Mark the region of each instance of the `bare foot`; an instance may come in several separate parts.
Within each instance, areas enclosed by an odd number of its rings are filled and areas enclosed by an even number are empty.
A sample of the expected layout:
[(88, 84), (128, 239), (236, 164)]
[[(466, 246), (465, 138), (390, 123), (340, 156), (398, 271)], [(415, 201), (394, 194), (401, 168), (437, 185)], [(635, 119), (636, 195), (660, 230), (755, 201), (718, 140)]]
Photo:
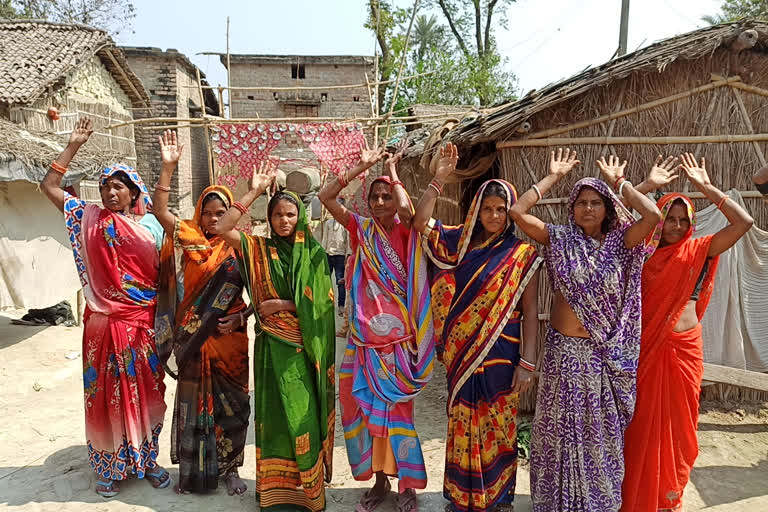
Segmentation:
[(225, 480), (227, 485), (228, 494), (231, 496), (236, 495), (241, 495), (245, 493), (247, 489), (247, 486), (243, 480), (239, 476), (238, 471), (232, 471), (225, 476)]
[(397, 503), (397, 512), (418, 512), (419, 508), (416, 493), (414, 489), (406, 489), (403, 493), (398, 494)]
[(186, 495), (191, 493), (191, 491), (186, 490), (179, 488), (181, 487), (177, 484), (173, 486), (173, 489), (176, 494), (182, 495)]

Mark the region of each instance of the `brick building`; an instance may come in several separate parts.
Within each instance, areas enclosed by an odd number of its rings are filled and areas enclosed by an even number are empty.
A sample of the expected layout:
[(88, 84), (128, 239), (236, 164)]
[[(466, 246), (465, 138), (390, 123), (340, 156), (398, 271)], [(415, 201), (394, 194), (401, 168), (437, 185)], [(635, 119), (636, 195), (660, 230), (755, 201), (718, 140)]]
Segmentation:
[[(219, 104), (213, 91), (204, 89), (204, 103), (201, 98), (197, 82), (196, 67), (186, 56), (174, 49), (163, 50), (149, 47), (121, 47), (132, 70), (139, 76), (151, 98), (152, 109), (136, 112), (136, 118), (162, 117), (175, 118), (187, 118), (202, 117), (204, 112), (210, 115), (219, 115)], [(192, 218), (198, 196), (209, 183), (208, 160), (204, 127), (186, 127), (177, 129), (180, 143), (184, 144), (185, 148), (172, 182), (172, 192), (169, 203), (172, 210), (183, 218)], [(157, 138), (163, 131), (137, 129), (135, 135), (138, 164), (150, 186), (157, 181), (161, 167), (161, 158)], [(205, 75), (201, 71), (200, 76), (204, 79)]]

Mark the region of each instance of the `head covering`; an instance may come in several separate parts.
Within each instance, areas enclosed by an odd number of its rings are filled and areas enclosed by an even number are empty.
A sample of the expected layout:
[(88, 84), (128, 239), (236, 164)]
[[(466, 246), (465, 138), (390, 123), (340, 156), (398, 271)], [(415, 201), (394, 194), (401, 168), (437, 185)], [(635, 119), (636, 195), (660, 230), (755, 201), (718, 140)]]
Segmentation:
[(213, 195), (220, 199), (224, 204), (225, 208), (229, 209), (234, 201), (233, 195), (229, 188), (224, 185), (211, 185), (203, 190), (203, 191), (199, 197), (196, 206), (193, 221), (200, 226), (202, 215), (203, 206), (206, 198), (211, 195)]
[(373, 188), (376, 183), (385, 183), (391, 188), (393, 184), (391, 178), (387, 176), (380, 176), (371, 181), (366, 198), (366, 202), (368, 202)]
[(152, 207), (151, 197), (145, 184), (137, 172), (131, 167), (124, 164), (116, 164), (102, 170), (99, 181), (100, 186), (104, 186), (109, 178), (118, 172), (122, 172), (126, 174), (132, 183), (138, 187), (140, 192), (134, 211), (136, 214), (143, 215), (151, 211)]
[(568, 213), (570, 222), (575, 224), (573, 209), (576, 200), (584, 187), (589, 187), (594, 189), (602, 196), (612, 203), (616, 214), (616, 219), (609, 227), (608, 232), (612, 231), (617, 228), (632, 224), (635, 220), (630, 211), (626, 208), (607, 183), (599, 179), (591, 177), (585, 177), (578, 181), (574, 186), (569, 197), (568, 207)]
[(661, 212), (661, 219), (653, 231), (646, 240), (645, 250), (646, 252), (646, 259), (651, 257), (657, 249), (661, 241), (664, 224), (671, 208), (676, 200), (682, 200), (685, 205), (690, 222), (689, 229), (680, 241), (673, 245), (681, 244), (691, 238), (695, 231), (695, 209), (691, 199), (684, 195), (677, 193), (671, 193), (665, 195), (657, 202), (657, 206)]

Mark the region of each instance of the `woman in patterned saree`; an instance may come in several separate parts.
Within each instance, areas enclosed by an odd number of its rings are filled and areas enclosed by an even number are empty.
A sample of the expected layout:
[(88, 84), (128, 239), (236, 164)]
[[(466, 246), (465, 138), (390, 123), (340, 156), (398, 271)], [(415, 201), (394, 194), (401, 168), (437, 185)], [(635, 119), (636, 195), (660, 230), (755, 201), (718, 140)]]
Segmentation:
[(241, 234), (232, 228), (254, 200), (268, 189), (274, 180), (276, 169), (268, 171), (264, 165), (252, 178), (250, 189), (240, 202), (235, 202), (213, 229), (236, 249), (250, 299), (258, 314), (254, 356), (254, 369), (256, 472), (256, 491), (262, 510), (305, 510), (316, 512), (325, 509), (325, 484), (331, 480), (335, 418), (335, 319), (331, 279), (326, 255), (319, 243), (311, 236), (304, 204), (294, 193), (279, 192), (272, 197), (268, 205), (267, 217), (271, 230), (271, 239)]
[(616, 512), (621, 505), (621, 484), (624, 472), (623, 438), (634, 409), (637, 362), (640, 342), (640, 278), (643, 260), (643, 241), (660, 220), (660, 214), (654, 203), (635, 190), (623, 176), (625, 164), (612, 157), (597, 162), (604, 178), (642, 217), (636, 221), (605, 182), (594, 178), (584, 178), (574, 185), (568, 204), (570, 222), (565, 225), (546, 224), (528, 212), (543, 195), (578, 163), (575, 153), (560, 150), (551, 154), (549, 174), (525, 193), (510, 210), (516, 224), (530, 237), (544, 246), (544, 255), (554, 294), (549, 330), (546, 337), (531, 442), (531, 489), (534, 512)]
[(397, 508), (401, 511), (417, 511), (418, 503), (415, 489), (426, 488), (427, 475), (420, 442), (414, 426), (413, 399), (426, 385), (433, 373), (434, 343), (426, 263), (419, 236), (411, 227), (412, 207), (409, 198), (397, 176), (395, 158), (389, 162), (389, 176), (377, 177), (370, 185), (367, 201), (374, 217), (366, 218), (349, 211), (336, 200), (341, 189), (387, 155), (383, 149), (371, 150), (364, 147), (358, 164), (324, 187), (318, 196), (328, 210), (349, 232), (352, 255), (346, 282), (350, 304), (348, 342), (339, 376), (340, 400), (347, 453), (355, 480), (369, 480), (375, 476), (374, 487), (364, 493), (356, 508), (358, 512), (372, 511), (384, 501), (390, 490), (389, 476), (398, 478)]
[(83, 341), (86, 435), (91, 466), (99, 477), (95, 492), (107, 498), (119, 493), (118, 483), (132, 475), (149, 480), (155, 488), (166, 488), (171, 482), (169, 473), (157, 464), (158, 440), (165, 413), (163, 370), (156, 352), (153, 329), (159, 261), (158, 249), (162, 241), (162, 228), (153, 215), (147, 213), (151, 203), (146, 187), (137, 173), (130, 167), (118, 165), (104, 169), (99, 180), (103, 208), (83, 201), (60, 188), (63, 176), (72, 158), (93, 132), (91, 120), (81, 117), (72, 133), (66, 148), (54, 162), (41, 184), (41, 188), (54, 205), (64, 212), (66, 225), (87, 305), (84, 320)]
[(442, 151), (435, 170), (435, 179), (422, 196), (414, 216), (414, 229), (423, 231), (427, 241), (427, 252), (437, 270), (432, 280), (433, 311), (438, 350), (447, 369), (448, 399), (448, 425), (443, 496), (451, 502), (445, 512), (466, 511), (511, 510), (515, 492), (517, 461), (517, 438), (516, 417), (520, 393), (528, 389), (532, 383), (536, 354), (538, 322), (537, 300), (540, 259), (534, 247), (516, 237), (508, 211), (517, 199), (515, 188), (504, 180), (491, 180), (484, 183), (476, 194), (463, 226), (446, 226), (431, 217), (440, 189), (455, 171), (458, 153), (451, 142)]
[(178, 380), (174, 406), (171, 446), (171, 460), (179, 465), (179, 481), (175, 489), (179, 492), (204, 492), (218, 488), (218, 478), (223, 477), (230, 495), (245, 493), (246, 485), (239, 477), (237, 469), (242, 463), (250, 412), (248, 389), (248, 340), (246, 326), (248, 313), (242, 299), (243, 283), (233, 247), (210, 232), (234, 201), (228, 187), (214, 185), (205, 189), (198, 200), (193, 220), (177, 219), (168, 209), (171, 178), (183, 148), (177, 144), (176, 133), (169, 130), (160, 139), (163, 166), (154, 193), (154, 213), (168, 234), (161, 252), (160, 271), (160, 288), (155, 328), (158, 353), (168, 373)]
[[(626, 473), (624, 478), (622, 510), (628, 512), (648, 512), (682, 510), (682, 495), (698, 453), (697, 428), (703, 367), (703, 349), (700, 323), (712, 293), (719, 256), (739, 240), (751, 227), (752, 219), (745, 210), (710, 183), (703, 158), (700, 167), (692, 154), (683, 154), (682, 167), (690, 182), (714, 204), (730, 222), (716, 234), (694, 239), (695, 217), (692, 200), (682, 194), (667, 194), (657, 202), (663, 216), (646, 245), (647, 260), (642, 272), (642, 335), (637, 382), (637, 405), (625, 438)], [(636, 188), (642, 192), (653, 191), (677, 178), (672, 172), (676, 160), (669, 158), (662, 165), (660, 156), (646, 181)]]

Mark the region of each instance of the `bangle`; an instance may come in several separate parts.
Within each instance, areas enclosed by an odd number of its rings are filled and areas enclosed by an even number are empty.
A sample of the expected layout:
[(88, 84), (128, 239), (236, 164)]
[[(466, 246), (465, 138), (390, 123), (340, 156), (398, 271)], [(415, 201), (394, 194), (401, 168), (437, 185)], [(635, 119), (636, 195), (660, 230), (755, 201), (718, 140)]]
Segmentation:
[(50, 166), (52, 170), (58, 172), (63, 175), (68, 171), (67, 167), (65, 167), (59, 164), (55, 161), (53, 161)]
[(347, 176), (347, 172), (346, 170), (341, 173), (341, 174), (337, 176), (337, 181), (343, 188), (347, 186), (348, 184)]
[(717, 209), (720, 210), (727, 199), (729, 199), (730, 198), (726, 195), (723, 195), (725, 196), (721, 199), (717, 205)]
[(404, 188), (406, 188), (405, 187), (403, 182), (399, 180), (396, 180), (392, 182), (392, 187), (399, 185), (400, 186)]
[(439, 195), (443, 194), (442, 193), (442, 189), (439, 184), (435, 181), (433, 179), (433, 181), (429, 183), (428, 187), (432, 187), (437, 193)]
[(235, 202), (231, 205), (235, 208), (243, 215), (247, 214), (248, 210), (241, 202)]
[(154, 185), (155, 190), (159, 190), (165, 192), (171, 192), (171, 187), (162, 185), (159, 184), (159, 182)]
[(521, 357), (520, 358), (518, 363), (518, 367), (519, 366), (524, 369), (531, 372), (534, 372), (536, 368), (534, 364)]
[(624, 186), (628, 185), (632, 185), (631, 184), (629, 181), (625, 180), (623, 181), (622, 181), (618, 189), (618, 194), (620, 198), (623, 197), (623, 190)]
[(625, 176), (620, 176), (615, 182), (613, 186), (614, 188), (614, 190), (618, 190), (621, 184), (627, 180), (623, 177)]
[(532, 188), (536, 192), (538, 196), (538, 200), (542, 200), (543, 199), (543, 195), (539, 187), (535, 184), (534, 185), (533, 183)]

